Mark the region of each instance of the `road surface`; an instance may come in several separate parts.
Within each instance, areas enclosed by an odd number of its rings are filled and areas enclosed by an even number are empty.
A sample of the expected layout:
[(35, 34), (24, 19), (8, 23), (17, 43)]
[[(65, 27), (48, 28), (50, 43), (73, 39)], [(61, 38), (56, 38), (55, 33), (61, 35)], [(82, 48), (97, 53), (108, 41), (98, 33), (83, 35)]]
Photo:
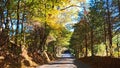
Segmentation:
[(63, 54), (61, 58), (55, 61), (53, 61), (48, 64), (42, 65), (35, 68), (91, 68), (89, 67), (85, 64), (84, 64), (81, 62), (79, 62), (75, 61), (75, 60), (72, 56), (71, 54)]

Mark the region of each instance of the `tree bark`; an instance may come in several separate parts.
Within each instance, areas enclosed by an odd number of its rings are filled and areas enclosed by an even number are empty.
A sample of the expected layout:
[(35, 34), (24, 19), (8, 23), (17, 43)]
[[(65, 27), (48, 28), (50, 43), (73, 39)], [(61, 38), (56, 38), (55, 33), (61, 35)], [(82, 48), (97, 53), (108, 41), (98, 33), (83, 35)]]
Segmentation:
[(117, 42), (118, 54), (118, 59), (120, 55), (119, 54), (119, 33), (117, 36)]
[(120, 0), (118, 0), (118, 4), (119, 14), (119, 20), (120, 18)]
[(107, 11), (108, 15), (107, 18), (108, 30), (109, 43), (110, 51), (110, 55), (111, 57), (113, 53), (112, 46), (112, 26), (111, 19), (110, 15), (111, 17), (109, 6), (109, 0), (107, 0)]
[[(108, 56), (108, 46), (106, 42), (107, 36), (106, 26), (106, 22), (105, 21), (104, 24), (104, 43), (106, 47), (106, 56)], [(106, 21), (106, 17), (105, 20)]]
[(79, 56), (79, 48), (77, 47), (73, 50), (75, 50), (75, 56), (78, 60)]
[(93, 47), (94, 49), (93, 44), (93, 28), (91, 26), (91, 56), (94, 56), (94, 50)]
[(19, 23), (20, 17), (19, 13), (20, 5), (20, 0), (18, 0), (17, 9), (17, 22), (16, 35), (15, 42), (18, 46), (18, 39), (19, 27)]
[[(0, 27), (2, 30), (3, 20), (3, 16), (4, 18), (3, 13), (3, 9), (4, 8), (0, 7)], [(0, 2), (1, 2), (1, 1), (0, 0)]]
[(88, 54), (87, 50), (88, 52), (87, 47), (88, 49), (87, 40), (88, 42), (87, 37), (87, 33), (85, 36), (85, 46), (86, 50), (85, 52), (85, 56), (86, 58)]
[(23, 37), (21, 41), (23, 41), (24, 46), (25, 44), (25, 34), (24, 25), (22, 24), (24, 24), (25, 12), (25, 5), (24, 8), (22, 17), (21, 30), (21, 34), (22, 32), (21, 37)]
[[(120, 20), (120, 0), (118, 0), (118, 4), (119, 14), (119, 22)], [(119, 35), (118, 33), (117, 40), (117, 47), (119, 44), (119, 40), (118, 42)], [(120, 51), (120, 47), (118, 50), (118, 57), (120, 57), (119, 53)]]

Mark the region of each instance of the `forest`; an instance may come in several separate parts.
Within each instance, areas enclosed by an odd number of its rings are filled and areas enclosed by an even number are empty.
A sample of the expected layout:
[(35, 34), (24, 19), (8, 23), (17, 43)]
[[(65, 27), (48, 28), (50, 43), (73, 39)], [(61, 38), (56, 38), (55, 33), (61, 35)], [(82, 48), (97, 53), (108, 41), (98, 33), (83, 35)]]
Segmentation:
[(30, 68), (34, 67), (48, 63), (57, 59), (57, 57), (60, 57), (62, 53), (66, 50), (70, 50), (71, 54), (74, 55), (75, 59), (79, 61), (81, 61), (93, 67), (91, 68), (119, 68), (120, 66), (120, 0), (0, 0), (0, 68), (26, 68), (26, 67)]

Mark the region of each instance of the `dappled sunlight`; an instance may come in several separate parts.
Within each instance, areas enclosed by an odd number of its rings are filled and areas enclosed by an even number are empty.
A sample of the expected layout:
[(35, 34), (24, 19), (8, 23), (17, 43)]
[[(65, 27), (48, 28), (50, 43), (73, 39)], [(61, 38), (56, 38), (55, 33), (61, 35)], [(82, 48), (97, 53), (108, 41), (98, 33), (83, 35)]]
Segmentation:
[(0, 0), (0, 68), (36, 68), (34, 67), (43, 68), (87, 68), (85, 67), (90, 68), (90, 67), (97, 68), (119, 68), (120, 66), (119, 62), (120, 60), (120, 0)]

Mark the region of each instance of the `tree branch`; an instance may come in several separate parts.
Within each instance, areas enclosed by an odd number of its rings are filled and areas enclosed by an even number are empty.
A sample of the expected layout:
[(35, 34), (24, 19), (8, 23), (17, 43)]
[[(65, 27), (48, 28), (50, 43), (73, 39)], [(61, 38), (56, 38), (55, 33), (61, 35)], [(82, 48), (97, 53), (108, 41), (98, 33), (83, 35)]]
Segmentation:
[(71, 7), (83, 7), (81, 6), (75, 5), (71, 5), (62, 9), (59, 9), (62, 11), (67, 9)]

